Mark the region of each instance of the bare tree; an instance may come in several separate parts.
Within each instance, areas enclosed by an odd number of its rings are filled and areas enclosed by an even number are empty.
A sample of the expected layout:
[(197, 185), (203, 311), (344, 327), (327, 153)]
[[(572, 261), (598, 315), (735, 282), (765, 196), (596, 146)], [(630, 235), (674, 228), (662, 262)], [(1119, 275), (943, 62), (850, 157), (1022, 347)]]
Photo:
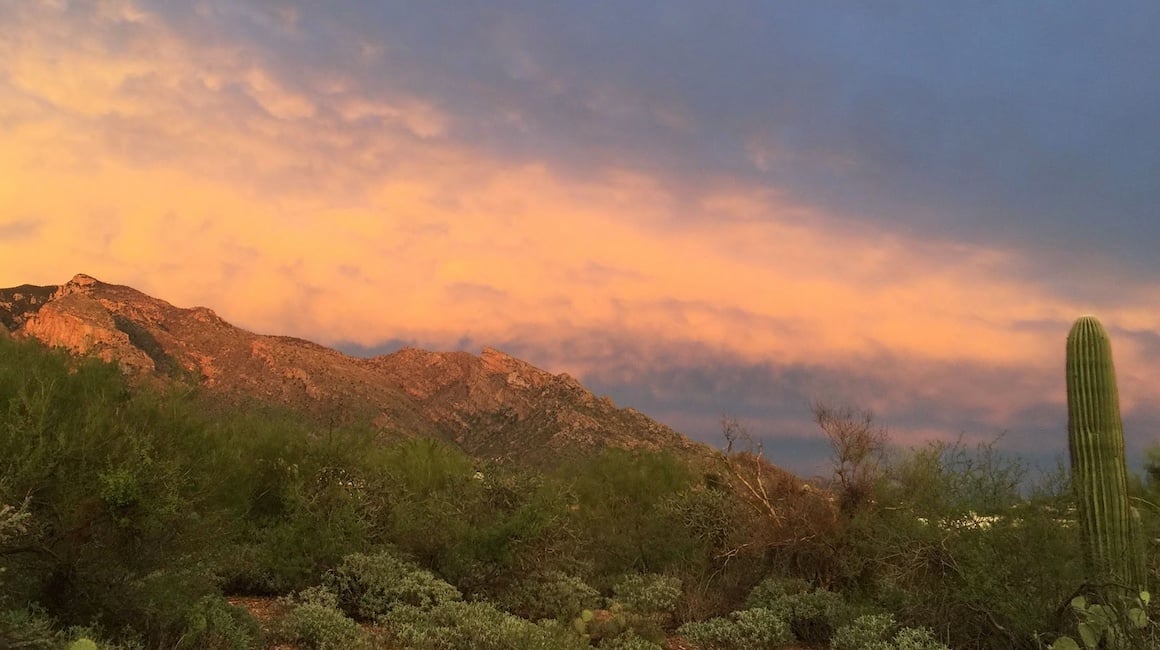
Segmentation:
[[(721, 418), (722, 434), (726, 441), (725, 459), (733, 475), (749, 492), (758, 508), (775, 524), (779, 525), (783, 522), (779, 509), (775, 507), (763, 479), (762, 455), (763, 451), (759, 442), (756, 446), (757, 451), (753, 452), (754, 444), (747, 428), (735, 417), (722, 414)], [(742, 441), (746, 447), (745, 452), (752, 456), (753, 466), (752, 479), (747, 478), (734, 462), (734, 445)]]
[(839, 491), (841, 508), (844, 512), (851, 513), (868, 503), (872, 497), (874, 486), (880, 475), (887, 442), (887, 433), (885, 428), (874, 423), (872, 411), (846, 406), (834, 407), (820, 401), (814, 401), (811, 406), (815, 421), (826, 435), (830, 443), (834, 480)]
[(790, 547), (832, 532), (839, 519), (833, 499), (824, 491), (816, 490), (797, 476), (768, 462), (760, 442), (755, 442), (745, 425), (734, 416), (722, 415), (721, 426), (726, 448), (722, 458), (732, 486), (754, 510), (756, 515), (768, 522), (770, 526), (760, 526), (751, 531), (752, 550)]

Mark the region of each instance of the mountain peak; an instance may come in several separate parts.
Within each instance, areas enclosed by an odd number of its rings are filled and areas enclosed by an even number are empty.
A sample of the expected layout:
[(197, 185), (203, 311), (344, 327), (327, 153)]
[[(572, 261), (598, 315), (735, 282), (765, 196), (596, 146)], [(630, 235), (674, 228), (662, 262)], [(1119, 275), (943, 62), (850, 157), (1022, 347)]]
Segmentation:
[(530, 375), (550, 375), (545, 371), (541, 370), (528, 363), (492, 347), (485, 346), (482, 351), (480, 357), (485, 369), (497, 373), (514, 373)]
[(97, 284), (101, 284), (100, 281), (93, 277), (83, 273), (78, 273), (65, 285), (86, 286), (91, 286)]
[(47, 287), (24, 286), (0, 290), (0, 324), (13, 334), (118, 363), (125, 372), (142, 377), (195, 383), (210, 397), (236, 403), (266, 402), (280, 405), (324, 423), (339, 420), (372, 422), (386, 433), (439, 438), (481, 458), (511, 458), (524, 463), (555, 463), (575, 453), (607, 447), (669, 449), (703, 453), (709, 450), (635, 411), (617, 408), (611, 400), (595, 397), (571, 375), (551, 373), (493, 347), (484, 347), (479, 357), (466, 352), (433, 352), (412, 347), (370, 359), (356, 358), (297, 338), (259, 335), (230, 325), (207, 308), (182, 309), (126, 286), (105, 283), (85, 274), (78, 274), (64, 285)]

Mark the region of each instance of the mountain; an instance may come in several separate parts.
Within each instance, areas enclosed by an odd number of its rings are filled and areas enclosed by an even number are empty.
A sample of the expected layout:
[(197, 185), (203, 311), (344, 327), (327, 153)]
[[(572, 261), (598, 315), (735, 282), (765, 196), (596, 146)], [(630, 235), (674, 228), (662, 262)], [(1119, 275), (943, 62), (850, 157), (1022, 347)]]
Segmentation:
[(366, 418), (388, 434), (435, 437), (456, 444), (473, 456), (542, 464), (607, 447), (664, 449), (701, 456), (712, 451), (632, 409), (618, 408), (608, 397), (596, 397), (570, 375), (549, 373), (493, 348), (484, 348), (479, 356), (464, 352), (434, 352), (411, 348), (372, 358), (358, 358), (297, 338), (256, 334), (229, 324), (206, 307), (180, 308), (126, 286), (112, 285), (82, 274), (59, 286), (21, 286), (0, 290), (0, 327), (15, 336), (33, 338), (50, 345), (118, 364), (125, 373), (141, 378), (194, 383), (208, 395), (232, 404), (272, 403), (300, 412), (322, 423)]

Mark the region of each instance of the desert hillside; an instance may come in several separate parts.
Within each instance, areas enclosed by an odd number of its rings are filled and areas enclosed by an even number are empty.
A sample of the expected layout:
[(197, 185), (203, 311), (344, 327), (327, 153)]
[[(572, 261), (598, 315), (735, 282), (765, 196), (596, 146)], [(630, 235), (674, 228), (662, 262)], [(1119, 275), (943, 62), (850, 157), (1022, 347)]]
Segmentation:
[(21, 286), (0, 290), (0, 324), (16, 336), (34, 338), (52, 346), (118, 363), (126, 374), (192, 383), (228, 403), (274, 403), (327, 422), (369, 420), (382, 431), (399, 435), (432, 437), (455, 444), (474, 456), (515, 458), (529, 463), (550, 462), (554, 457), (609, 447), (681, 450), (700, 454), (709, 450), (631, 408), (619, 408), (607, 397), (596, 397), (572, 376), (547, 372), (496, 349), (484, 348), (479, 356), (464, 352), (435, 352), (410, 348), (368, 359), (354, 357), (302, 339), (255, 334), (230, 324), (205, 307), (180, 308), (130, 287), (106, 283), (80, 273), (60, 286)]

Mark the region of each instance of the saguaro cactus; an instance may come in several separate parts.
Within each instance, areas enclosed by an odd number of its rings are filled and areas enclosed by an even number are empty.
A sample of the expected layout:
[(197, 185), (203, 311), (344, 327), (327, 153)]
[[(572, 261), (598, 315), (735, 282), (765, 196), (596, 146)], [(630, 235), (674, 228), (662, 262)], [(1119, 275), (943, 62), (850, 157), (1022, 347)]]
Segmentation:
[(1144, 568), (1139, 546), (1133, 542), (1134, 527), (1127, 495), (1123, 432), (1110, 342), (1106, 330), (1095, 317), (1085, 316), (1078, 319), (1070, 330), (1067, 341), (1066, 366), (1069, 445), (1073, 484), (1076, 492), (1084, 555), (1090, 582), (1116, 582), (1132, 588), (1143, 588)]

